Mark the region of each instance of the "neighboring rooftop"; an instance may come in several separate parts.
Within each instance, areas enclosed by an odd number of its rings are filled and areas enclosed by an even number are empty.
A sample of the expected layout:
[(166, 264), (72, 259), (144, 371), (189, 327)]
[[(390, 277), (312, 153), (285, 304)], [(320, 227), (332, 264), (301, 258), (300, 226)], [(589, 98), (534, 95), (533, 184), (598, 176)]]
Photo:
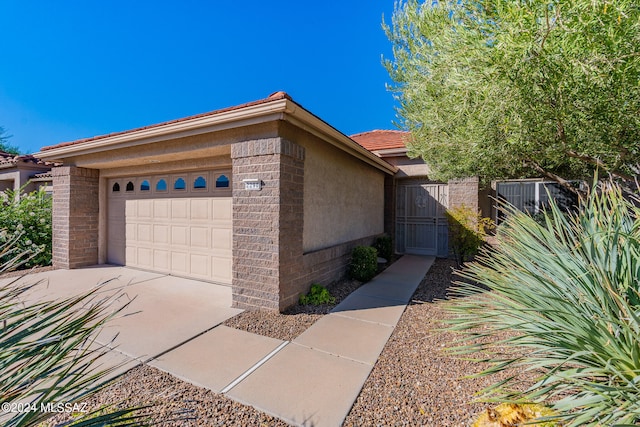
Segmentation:
[(377, 151), (391, 149), (407, 148), (405, 142), (409, 137), (409, 132), (396, 130), (375, 130), (351, 135), (350, 138), (369, 151)]
[(159, 123), (119, 132), (96, 136), (58, 144), (41, 148), (41, 151), (46, 151), (54, 149), (78, 144), (82, 143), (104, 139), (115, 136), (123, 135), (149, 129), (156, 128), (172, 124), (210, 116), (231, 111), (238, 110), (245, 108), (279, 100), (286, 99), (293, 101), (291, 97), (286, 92), (278, 91), (263, 99), (221, 109), (195, 115), (182, 118)]
[(50, 165), (50, 163), (42, 160), (38, 158), (31, 155), (18, 155), (1, 151), (0, 152), (0, 167), (7, 167), (21, 163), (30, 163), (38, 165)]

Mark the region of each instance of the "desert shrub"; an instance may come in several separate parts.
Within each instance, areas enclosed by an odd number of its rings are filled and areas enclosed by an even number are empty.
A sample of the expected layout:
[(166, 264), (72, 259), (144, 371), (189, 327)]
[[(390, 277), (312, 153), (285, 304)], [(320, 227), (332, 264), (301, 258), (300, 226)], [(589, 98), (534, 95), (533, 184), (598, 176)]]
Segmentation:
[[(571, 425), (635, 425), (640, 422), (640, 222), (640, 208), (623, 197), (619, 187), (612, 185), (597, 191), (593, 189), (576, 214), (565, 215), (553, 202), (542, 226), (528, 215), (514, 211), (498, 230), (496, 247), (482, 250), (474, 263), (467, 264), (460, 274), (469, 281), (461, 283), (448, 307), (454, 314), (450, 328), (465, 333), (466, 341), (455, 350), (462, 354), (481, 352), (488, 355), (489, 368), (478, 375), (488, 375), (510, 369), (526, 371), (535, 383), (523, 393), (510, 391), (514, 378), (510, 377), (485, 390), (485, 397), (505, 402), (556, 400), (552, 407)], [(510, 339), (501, 339), (504, 329), (514, 331)]]
[(377, 251), (378, 255), (379, 256), (387, 260), (387, 261), (391, 260), (392, 254), (393, 254), (392, 241), (391, 237), (387, 235), (383, 235), (376, 238), (374, 245), (374, 247)]
[[(123, 291), (106, 292), (98, 287), (89, 288), (82, 294), (53, 301), (43, 300), (29, 301), (29, 294), (39, 287), (48, 286), (44, 280), (29, 284), (24, 278), (0, 282), (0, 390), (3, 409), (19, 408), (0, 413), (0, 422), (6, 427), (24, 427), (48, 425), (47, 421), (57, 413), (42, 410), (43, 405), (61, 403), (78, 404), (83, 400), (90, 398), (107, 384), (104, 378), (119, 366), (109, 368), (103, 357), (109, 350), (106, 346), (100, 347), (94, 341), (101, 328), (112, 319), (117, 318), (128, 303), (122, 305)], [(121, 409), (110, 406), (93, 412), (81, 413), (72, 423), (63, 425), (103, 426), (146, 426), (146, 421), (136, 408)], [(14, 256), (0, 265), (0, 274), (14, 269), (20, 262), (20, 256)], [(12, 247), (17, 237), (0, 244), (0, 258), (16, 252)]]
[[(0, 243), (16, 240), (12, 245), (12, 254), (21, 253), (26, 253), (24, 268), (51, 264), (52, 244), (52, 200), (43, 188), (28, 194), (22, 194), (18, 200), (14, 191), (5, 190), (0, 211)], [(0, 258), (0, 263), (6, 262), (11, 254), (7, 254), (4, 258)]]
[(377, 251), (374, 247), (366, 246), (357, 246), (352, 250), (351, 260), (349, 266), (349, 273), (350, 277), (363, 282), (366, 282), (372, 279), (377, 273)]
[(325, 287), (321, 285), (317, 284), (312, 284), (309, 293), (305, 295), (300, 295), (299, 301), (301, 305), (314, 305), (333, 304), (335, 303), (335, 299)]
[(487, 231), (494, 228), (494, 224), (492, 220), (488, 218), (483, 218), (478, 211), (463, 205), (446, 210), (446, 215), (448, 222), (450, 234), (450, 245), (459, 266), (470, 259), (477, 254), (484, 241)]

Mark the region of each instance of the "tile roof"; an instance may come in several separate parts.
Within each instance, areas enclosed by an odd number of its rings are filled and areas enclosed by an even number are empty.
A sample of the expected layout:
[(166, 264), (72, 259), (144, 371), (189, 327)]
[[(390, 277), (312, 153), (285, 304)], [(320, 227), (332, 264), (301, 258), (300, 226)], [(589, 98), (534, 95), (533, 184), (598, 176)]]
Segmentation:
[(58, 144), (41, 148), (41, 151), (45, 151), (86, 142), (99, 140), (115, 136), (122, 135), (148, 129), (164, 126), (170, 124), (176, 123), (209, 116), (253, 106), (284, 99), (293, 100), (286, 92), (278, 91), (266, 98), (234, 106), (199, 114), (141, 127), (133, 129), (96, 136)]
[(40, 165), (51, 165), (51, 162), (46, 162), (38, 158), (31, 155), (18, 155), (4, 152), (0, 150), (0, 166), (8, 167), (10, 165), (15, 165), (20, 162), (25, 163), (30, 163)]
[(389, 149), (404, 148), (406, 147), (405, 141), (409, 138), (409, 132), (396, 130), (372, 130), (374, 131), (363, 132), (349, 136), (360, 145), (370, 151), (376, 151)]

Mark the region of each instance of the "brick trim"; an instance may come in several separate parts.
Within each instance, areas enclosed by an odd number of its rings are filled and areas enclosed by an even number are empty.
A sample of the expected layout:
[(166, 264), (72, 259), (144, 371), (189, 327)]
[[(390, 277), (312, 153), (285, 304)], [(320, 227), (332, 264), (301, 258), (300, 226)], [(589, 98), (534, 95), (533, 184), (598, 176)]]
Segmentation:
[(305, 154), (305, 148), (290, 141), (280, 138), (268, 138), (270, 139), (254, 140), (241, 142), (232, 145), (231, 150), (231, 159), (238, 159), (250, 157), (272, 155), (284, 155), (304, 162)]

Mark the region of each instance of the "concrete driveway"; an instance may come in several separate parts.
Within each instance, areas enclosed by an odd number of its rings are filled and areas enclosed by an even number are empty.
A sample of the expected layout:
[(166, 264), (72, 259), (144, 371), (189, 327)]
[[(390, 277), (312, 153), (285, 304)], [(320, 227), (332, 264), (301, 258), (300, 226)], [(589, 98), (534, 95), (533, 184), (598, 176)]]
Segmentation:
[[(26, 303), (38, 300), (52, 300), (77, 295), (93, 287), (97, 287), (95, 294), (97, 298), (119, 295), (114, 301), (113, 309), (129, 303), (122, 313), (103, 328), (96, 339), (97, 344), (114, 350), (101, 359), (103, 367), (121, 365), (112, 377), (136, 365), (157, 357), (210, 330), (243, 310), (231, 308), (231, 291), (230, 287), (116, 266), (103, 265), (73, 270), (56, 270), (33, 274), (20, 278), (18, 282), (25, 285), (43, 281), (34, 290), (28, 293)], [(1, 284), (16, 279), (0, 279)]]

